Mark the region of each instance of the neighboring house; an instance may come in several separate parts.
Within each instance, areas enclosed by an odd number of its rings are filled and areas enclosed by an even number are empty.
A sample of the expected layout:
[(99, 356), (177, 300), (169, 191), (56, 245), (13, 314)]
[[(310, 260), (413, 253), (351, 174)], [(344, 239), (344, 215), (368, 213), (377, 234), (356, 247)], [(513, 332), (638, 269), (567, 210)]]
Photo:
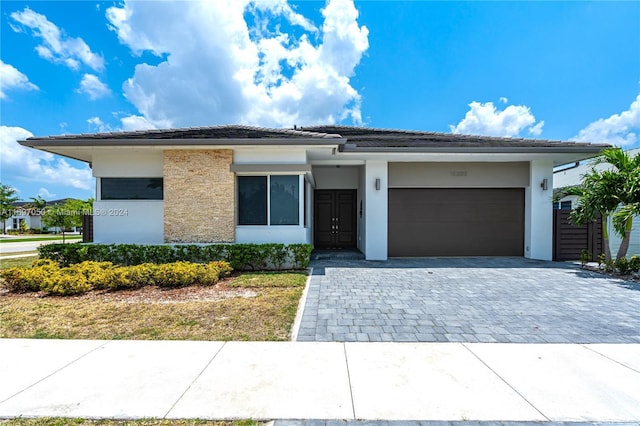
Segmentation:
[[(554, 181), (553, 186), (555, 191), (572, 186), (580, 185), (583, 176), (594, 168), (600, 172), (611, 167), (605, 163), (594, 165), (593, 161), (583, 161), (559, 166), (554, 172)], [(630, 245), (627, 253), (627, 257), (634, 255), (640, 255), (640, 217), (635, 216), (633, 222), (633, 226), (630, 238)], [(621, 238), (613, 230), (611, 218), (608, 218), (608, 226), (612, 256), (616, 254), (621, 242)], [(553, 208), (571, 209), (577, 206), (578, 196), (566, 196), (555, 202)], [(640, 154), (640, 148), (627, 151), (630, 156), (634, 156)]]
[(608, 145), (553, 141), (516, 139), (339, 126), (320, 126), (295, 129), (271, 129), (242, 126), (213, 127), (39, 137), (29, 138), (19, 144), (90, 163), (97, 183), (94, 211), (94, 243), (185, 243), (250, 242), (311, 243), (317, 248), (358, 248), (370, 260), (383, 260), (389, 257), (420, 256), (514, 256), (550, 260), (552, 256), (552, 193), (553, 167), (595, 156)]
[[(32, 202), (24, 202), (22, 201), (13, 203), (16, 209), (13, 215), (5, 221), (6, 231), (12, 230), (16, 231), (21, 229), (21, 225), (23, 222), (27, 229), (41, 229), (46, 228), (43, 223), (42, 218), (45, 210), (33, 207)], [(47, 202), (47, 206), (53, 206), (65, 203), (70, 198), (64, 198)], [(55, 232), (59, 231), (58, 227), (49, 229)]]

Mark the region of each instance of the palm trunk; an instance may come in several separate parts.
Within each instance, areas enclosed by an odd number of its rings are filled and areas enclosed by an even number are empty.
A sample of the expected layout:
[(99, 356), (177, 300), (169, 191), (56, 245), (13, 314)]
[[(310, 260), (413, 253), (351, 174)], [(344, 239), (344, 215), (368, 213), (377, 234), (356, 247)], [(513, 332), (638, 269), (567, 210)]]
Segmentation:
[(630, 236), (632, 228), (632, 218), (629, 218), (625, 223), (625, 234), (620, 245), (616, 258), (616, 260), (626, 257), (630, 241)]
[(602, 216), (602, 221), (603, 227), (602, 225), (603, 235), (603, 246), (605, 257), (605, 261), (608, 261), (607, 262), (611, 260), (611, 253), (609, 243), (608, 219), (608, 215), (604, 214)]

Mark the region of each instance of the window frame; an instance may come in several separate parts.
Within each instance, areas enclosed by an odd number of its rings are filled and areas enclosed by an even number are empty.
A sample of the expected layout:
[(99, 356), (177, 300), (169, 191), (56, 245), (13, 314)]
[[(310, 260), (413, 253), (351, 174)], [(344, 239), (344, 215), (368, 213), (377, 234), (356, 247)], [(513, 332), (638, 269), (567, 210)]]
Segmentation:
[[(114, 202), (112, 201), (123, 202), (131, 202), (129, 201), (138, 202), (160, 202), (164, 201), (164, 177), (162, 176), (159, 177), (155, 176), (142, 176), (144, 177), (136, 176), (105, 176), (98, 179), (96, 183), (98, 187), (99, 191), (99, 201)], [(145, 179), (149, 180), (154, 179), (160, 179), (162, 183), (161, 190), (161, 198), (104, 198), (103, 185), (105, 179), (109, 180), (112, 179)]]
[[(259, 173), (236, 173), (236, 200), (239, 200), (236, 204), (236, 227), (248, 227), (252, 228), (261, 227), (277, 227), (279, 228), (286, 227), (305, 228), (305, 218), (304, 216), (306, 200), (304, 198), (305, 193), (304, 188), (306, 182), (304, 173), (294, 173), (290, 172), (274, 173)], [(298, 176), (298, 195), (297, 224), (271, 224), (271, 176)], [(238, 178), (247, 176), (266, 177), (266, 193), (267, 198), (266, 209), (266, 224), (240, 224), (239, 182)]]

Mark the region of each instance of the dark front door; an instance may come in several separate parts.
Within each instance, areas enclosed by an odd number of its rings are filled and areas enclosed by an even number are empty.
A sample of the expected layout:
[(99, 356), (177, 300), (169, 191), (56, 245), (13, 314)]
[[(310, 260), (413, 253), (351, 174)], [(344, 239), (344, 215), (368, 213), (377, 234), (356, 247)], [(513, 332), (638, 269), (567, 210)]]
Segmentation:
[(356, 190), (316, 190), (314, 193), (314, 222), (315, 236), (314, 240), (316, 248), (332, 249), (341, 248), (352, 248), (356, 246)]

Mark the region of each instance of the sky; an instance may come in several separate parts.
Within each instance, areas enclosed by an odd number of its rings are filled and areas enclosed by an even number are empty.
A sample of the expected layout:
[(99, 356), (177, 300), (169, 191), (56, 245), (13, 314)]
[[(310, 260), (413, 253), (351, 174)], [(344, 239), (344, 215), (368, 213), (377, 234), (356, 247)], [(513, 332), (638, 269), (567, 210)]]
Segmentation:
[(319, 124), (333, 124), (614, 144), (626, 149), (640, 146), (640, 2), (634, 1), (510, 1), (302, 1), (272, 0), (92, 1), (0, 1), (0, 182), (13, 186), (23, 201), (39, 195), (46, 199), (94, 197), (95, 184), (87, 164), (20, 146), (16, 141), (35, 136), (231, 124), (243, 124), (278, 128)]

